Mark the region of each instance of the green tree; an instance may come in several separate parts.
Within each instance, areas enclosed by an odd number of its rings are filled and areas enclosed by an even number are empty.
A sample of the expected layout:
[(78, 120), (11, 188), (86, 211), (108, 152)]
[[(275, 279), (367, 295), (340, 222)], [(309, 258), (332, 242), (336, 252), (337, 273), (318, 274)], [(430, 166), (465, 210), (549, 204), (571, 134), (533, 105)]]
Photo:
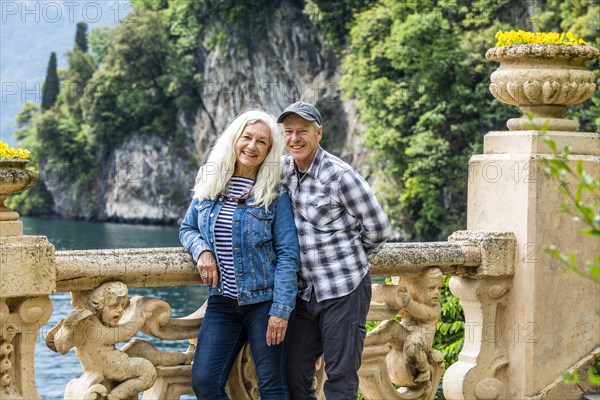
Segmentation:
[(132, 2), (136, 10), (143, 9), (147, 10), (158, 11), (169, 7), (168, 0), (133, 0)]
[(466, 173), (469, 156), (481, 147), (482, 133), (502, 126), (510, 114), (508, 108), (493, 101), (488, 92), (489, 77), (494, 67), (483, 59), (484, 50), (493, 45), (493, 37), (500, 24), (481, 17), (480, 23), (471, 9), (455, 10), (449, 5), (436, 6), (428, 2), (409, 4), (384, 0), (358, 15), (350, 34), (351, 39), (344, 62), (345, 72), (341, 83), (346, 97), (358, 99), (361, 116), (367, 127), (364, 137), (366, 145), (376, 150), (376, 163), (382, 172), (380, 191), (392, 221), (402, 229), (407, 239), (435, 240), (444, 238), (453, 231), (464, 227), (466, 212)]
[(88, 53), (88, 48), (87, 31), (88, 27), (87, 23), (83, 22), (77, 23), (75, 41), (75, 46), (74, 50), (78, 50), (84, 53)]
[(70, 112), (79, 118), (81, 117), (81, 104), (82, 100), (86, 94), (86, 87), (95, 72), (96, 68), (92, 55), (76, 50), (68, 55), (68, 62), (69, 66), (66, 72), (66, 78), (63, 84), (62, 90), (65, 102), (69, 108)]
[(119, 25), (109, 33), (106, 43), (103, 63), (92, 79), (94, 85), (87, 88), (86, 95), (82, 100), (83, 118), (85, 123), (92, 127), (94, 141), (97, 147), (109, 148), (119, 143), (126, 135), (135, 130), (142, 132), (148, 131), (165, 132), (174, 129), (174, 118), (175, 112), (172, 101), (164, 89), (170, 84), (170, 76), (164, 75), (169, 45), (165, 28), (160, 15), (156, 12), (142, 9)]
[(97, 67), (103, 62), (105, 52), (105, 48), (106, 42), (110, 28), (106, 26), (98, 28), (93, 28), (89, 36), (89, 44), (92, 56)]
[(34, 102), (28, 101), (23, 105), (22, 109), (17, 115), (15, 119), (17, 129), (15, 133), (15, 138), (20, 141), (22, 141), (26, 139), (29, 131), (33, 128), (34, 121), (36, 116), (40, 114), (40, 106)]
[(359, 13), (371, 7), (377, 0), (308, 0), (305, 8), (312, 20), (319, 28), (323, 32), (328, 43), (336, 52), (341, 53), (345, 47), (349, 39), (349, 33), (351, 26), (354, 21), (354, 15)]
[(42, 90), (42, 95), (41, 106), (42, 110), (48, 110), (55, 104), (59, 94), (60, 90), (60, 84), (57, 72), (57, 62), (56, 53), (52, 51), (49, 61), (47, 69), (46, 78), (43, 85)]

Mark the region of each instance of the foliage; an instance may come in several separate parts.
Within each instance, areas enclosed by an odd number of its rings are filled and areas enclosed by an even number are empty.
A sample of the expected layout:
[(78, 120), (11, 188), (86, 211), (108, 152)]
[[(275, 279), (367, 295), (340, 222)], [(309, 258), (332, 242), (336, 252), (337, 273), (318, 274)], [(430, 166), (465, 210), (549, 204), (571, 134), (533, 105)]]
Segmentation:
[(458, 299), (452, 295), (448, 287), (450, 278), (446, 275), (441, 293), (441, 318), (437, 325), (436, 330), (433, 347), (443, 352), (445, 359), (445, 363), (446, 369), (458, 359), (458, 355), (462, 349), (464, 342), (464, 315), (463, 310)]
[(87, 23), (83, 22), (77, 23), (75, 42), (75, 46), (74, 50), (78, 50), (84, 53), (88, 53), (88, 48), (87, 31), (88, 27)]
[(84, 21), (77, 24), (77, 31), (75, 34), (75, 45), (72, 52), (67, 53), (69, 65), (65, 75), (65, 80), (62, 84), (62, 90), (64, 101), (68, 108), (71, 115), (81, 119), (81, 101), (85, 94), (86, 90), (86, 86), (96, 71), (96, 64), (92, 56), (88, 52), (88, 41), (87, 32), (88, 26)]
[(62, 85), (62, 91), (64, 100), (71, 114), (81, 117), (81, 109), (82, 101), (86, 95), (87, 86), (93, 75), (96, 70), (96, 65), (91, 55), (77, 49), (73, 52), (68, 54), (68, 68), (65, 75), (65, 80)]
[[(143, 9), (156, 10), (161, 10), (176, 43), (175, 47), (182, 45), (189, 48), (189, 46), (198, 47), (198, 33), (205, 33), (205, 45), (212, 49), (224, 45), (227, 41), (231, 40), (242, 48), (252, 47), (252, 40), (259, 34), (263, 33), (273, 25), (273, 14), (280, 8), (281, 0), (256, 0), (240, 2), (233, 0), (217, 0), (197, 2), (184, 2), (173, 0), (168, 1), (168, 7), (165, 7), (165, 0), (136, 0), (135, 5)], [(295, 0), (288, 4), (297, 6), (303, 2)], [(291, 14), (288, 19), (290, 23), (294, 22)], [(193, 37), (188, 33), (194, 33)]]
[(24, 143), (34, 151), (31, 155), (29, 164), (33, 169), (36, 174), (37, 178), (33, 186), (27, 191), (12, 194), (6, 201), (6, 205), (10, 208), (17, 209), (21, 214), (31, 216), (50, 214), (53, 206), (53, 200), (51, 194), (49, 193), (37, 167), (40, 159), (38, 149), (42, 146), (30, 137), (32, 131), (36, 128), (37, 124), (36, 120), (41, 112), (40, 106), (32, 102), (26, 102), (22, 110), (16, 117), (17, 127), (16, 138)]
[(110, 28), (106, 26), (104, 27), (94, 28), (91, 32), (88, 39), (90, 48), (90, 51), (95, 64), (96, 64), (97, 68), (103, 61), (105, 53), (105, 48), (106, 42)]
[(572, 32), (563, 33), (551, 32), (527, 32), (522, 30), (516, 31), (512, 30), (510, 31), (500, 31), (496, 33), (497, 43), (494, 47), (516, 45), (531, 45), (535, 44), (542, 45), (584, 45), (587, 43), (581, 38), (577, 39)]
[(377, 1), (373, 0), (316, 0), (312, 1), (306, 1), (305, 10), (311, 19), (324, 35), (327, 42), (337, 53), (341, 53), (345, 47), (349, 40), (349, 34), (351, 26), (354, 20), (354, 15), (359, 13), (371, 7)]
[(60, 89), (60, 85), (58, 76), (57, 71), (57, 60), (55, 52), (52, 52), (49, 61), (47, 69), (46, 78), (43, 85), (42, 92), (42, 96), (41, 105), (43, 110), (47, 110), (54, 105), (58, 96)]
[[(588, 368), (588, 372), (587, 377), (588, 381), (591, 385), (596, 387), (600, 387), (600, 354), (595, 354), (594, 359), (594, 364)], [(573, 370), (564, 372), (561, 377), (564, 382), (574, 384), (581, 384), (581, 378), (579, 377), (579, 373), (577, 369)]]
[(488, 81), (494, 66), (484, 61), (481, 55), (492, 44), (482, 39), (482, 32), (496, 31), (500, 25), (496, 23), (480, 27), (478, 34), (470, 27), (462, 29), (464, 15), (473, 10), (462, 10), (463, 14), (453, 15), (449, 5), (437, 6), (428, 2), (413, 5), (385, 0), (358, 15), (350, 33), (352, 39), (344, 62), (345, 72), (341, 82), (346, 97), (358, 99), (361, 118), (367, 127), (364, 137), (366, 144), (377, 152), (375, 162), (381, 166), (380, 191), (392, 221), (403, 230), (407, 239), (426, 240), (439, 239), (464, 226), (466, 210), (466, 173), (468, 157), (481, 146), (482, 132), (501, 127), (509, 116), (509, 108), (489, 100)]
[[(61, 94), (46, 108), (39, 109), (27, 102), (18, 117), (17, 137), (35, 151), (36, 162), (43, 166), (66, 162), (83, 172), (100, 162), (109, 150), (120, 143), (133, 132), (158, 134), (169, 137), (178, 133), (177, 115), (191, 116), (200, 102), (197, 88), (200, 80), (196, 72), (196, 61), (199, 42), (198, 38), (204, 21), (210, 21), (206, 8), (202, 2), (174, 2), (147, 0), (135, 5), (136, 12), (112, 29), (96, 29), (91, 32), (89, 43), (92, 54), (87, 53), (86, 25), (78, 24), (74, 50), (68, 53), (68, 68), (64, 70), (62, 85), (57, 75), (55, 89), (61, 88)], [(42, 210), (50, 210), (46, 188), (40, 188), (37, 194), (35, 186), (28, 193), (28, 197), (37, 197), (40, 201), (31, 201), (32, 205), (39, 204)], [(71, 185), (73, 196), (89, 190), (90, 180), (79, 173)], [(28, 208), (22, 203), (30, 199), (23, 198), (19, 205), (22, 210)], [(181, 156), (194, 160), (185, 151)]]
[(158, 11), (168, 7), (168, 0), (133, 0), (132, 3), (135, 10), (143, 9), (147, 10)]
[[(365, 124), (364, 140), (367, 146), (375, 150), (375, 163), (379, 172), (379, 193), (383, 198), (390, 218), (408, 240), (438, 240), (465, 226), (466, 206), (467, 161), (470, 155), (481, 150), (483, 136), (487, 131), (504, 129), (505, 121), (514, 113), (509, 107), (491, 99), (488, 89), (490, 75), (497, 66), (484, 60), (485, 51), (493, 45), (492, 35), (509, 27), (552, 31), (561, 30), (571, 32), (564, 35), (549, 33), (544, 38), (570, 42), (577, 37), (585, 37), (594, 45), (599, 32), (594, 27), (593, 11), (598, 11), (598, 5), (574, 0), (563, 2), (556, 0), (541, 1), (534, 4), (508, 0), (479, 0), (465, 5), (449, 1), (397, 2), (381, 0), (361, 11), (336, 22), (337, 26), (351, 26), (341, 85), (346, 98), (357, 99), (361, 119)], [(583, 130), (600, 130), (600, 102), (597, 92), (591, 102), (571, 108), (569, 116), (579, 120)], [(502, 33), (501, 39), (514, 39), (522, 34)], [(542, 34), (523, 35), (523, 40), (535, 40)], [(597, 60), (592, 63), (592, 69), (599, 75)], [(340, 29), (330, 28), (332, 33), (340, 34)], [(353, 1), (347, 0), (346, 5), (351, 8)]]
[(103, 61), (99, 70), (95, 72), (92, 78), (93, 85), (88, 88), (86, 97), (81, 102), (83, 122), (91, 127), (94, 146), (99, 149), (111, 148), (119, 143), (131, 132), (136, 130), (143, 132), (156, 129), (164, 133), (173, 126), (173, 115), (174, 111), (165, 95), (165, 79), (161, 79), (167, 54), (167, 36), (160, 17), (157, 13), (143, 10), (127, 18), (135, 18), (135, 22), (127, 19), (110, 32), (107, 39)]

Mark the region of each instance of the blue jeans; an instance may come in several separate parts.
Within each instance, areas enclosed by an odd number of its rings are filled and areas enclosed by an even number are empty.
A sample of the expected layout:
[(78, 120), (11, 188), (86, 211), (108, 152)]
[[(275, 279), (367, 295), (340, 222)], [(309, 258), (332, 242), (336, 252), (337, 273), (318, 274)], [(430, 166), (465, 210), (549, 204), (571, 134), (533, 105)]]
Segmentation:
[(261, 400), (271, 399), (276, 400), (289, 399), (289, 395), (285, 376), (287, 336), (281, 344), (269, 346), (266, 343), (266, 333), (272, 301), (240, 306), (236, 300), (221, 295), (214, 295), (209, 297), (207, 308), (199, 333), (192, 372), (192, 386), (198, 399), (209, 400), (213, 399), (218, 400), (228, 399), (225, 388), (231, 369), (244, 343), (248, 340), (255, 365)]

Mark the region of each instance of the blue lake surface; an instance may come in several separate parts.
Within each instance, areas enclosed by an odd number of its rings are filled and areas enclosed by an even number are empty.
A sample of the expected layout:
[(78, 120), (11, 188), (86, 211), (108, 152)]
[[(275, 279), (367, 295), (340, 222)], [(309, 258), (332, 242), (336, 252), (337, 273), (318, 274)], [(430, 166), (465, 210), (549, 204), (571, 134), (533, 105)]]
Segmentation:
[[(174, 247), (181, 247), (178, 237), (178, 228), (170, 226), (156, 226), (78, 221), (22, 217), (25, 235), (45, 235), (57, 250), (72, 250), (122, 248)], [(46, 347), (44, 339), (47, 332), (61, 319), (67, 316), (72, 310), (68, 293), (57, 293), (50, 296), (54, 307), (51, 319), (41, 330), (35, 350), (35, 360), (36, 382), (39, 393), (44, 400), (54, 400), (63, 399), (65, 385), (72, 379), (79, 377), (82, 373), (81, 367), (73, 349), (63, 356), (53, 352)], [(208, 296), (206, 288), (201, 285), (147, 288), (130, 288), (130, 297), (137, 295), (160, 298), (171, 305), (174, 317), (182, 317), (190, 314), (200, 307)], [(137, 336), (149, 341), (159, 348), (185, 352), (187, 341), (160, 341), (141, 334)]]

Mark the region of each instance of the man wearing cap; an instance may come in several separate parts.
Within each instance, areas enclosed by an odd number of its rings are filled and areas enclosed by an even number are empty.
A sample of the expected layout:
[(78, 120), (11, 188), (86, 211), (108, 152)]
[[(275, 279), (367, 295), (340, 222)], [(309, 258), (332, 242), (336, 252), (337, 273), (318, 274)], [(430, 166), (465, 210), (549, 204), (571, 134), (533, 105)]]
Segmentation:
[(370, 265), (367, 258), (385, 243), (391, 232), (390, 224), (367, 182), (349, 165), (320, 147), (323, 130), (321, 115), (311, 103), (297, 102), (286, 108), (276, 121), (283, 124), (284, 141), (289, 154), (283, 157), (283, 183), (290, 193), (301, 251), (301, 268), (299, 272), (299, 291), (296, 306), (296, 315), (292, 328), (288, 361), (288, 382), (291, 398), (301, 400), (317, 398), (312, 384), (315, 373), (315, 364), (320, 356), (324, 356), (327, 379), (323, 388), (327, 399), (356, 399), (358, 391), (358, 374), (366, 331), (366, 319), (371, 297)]

